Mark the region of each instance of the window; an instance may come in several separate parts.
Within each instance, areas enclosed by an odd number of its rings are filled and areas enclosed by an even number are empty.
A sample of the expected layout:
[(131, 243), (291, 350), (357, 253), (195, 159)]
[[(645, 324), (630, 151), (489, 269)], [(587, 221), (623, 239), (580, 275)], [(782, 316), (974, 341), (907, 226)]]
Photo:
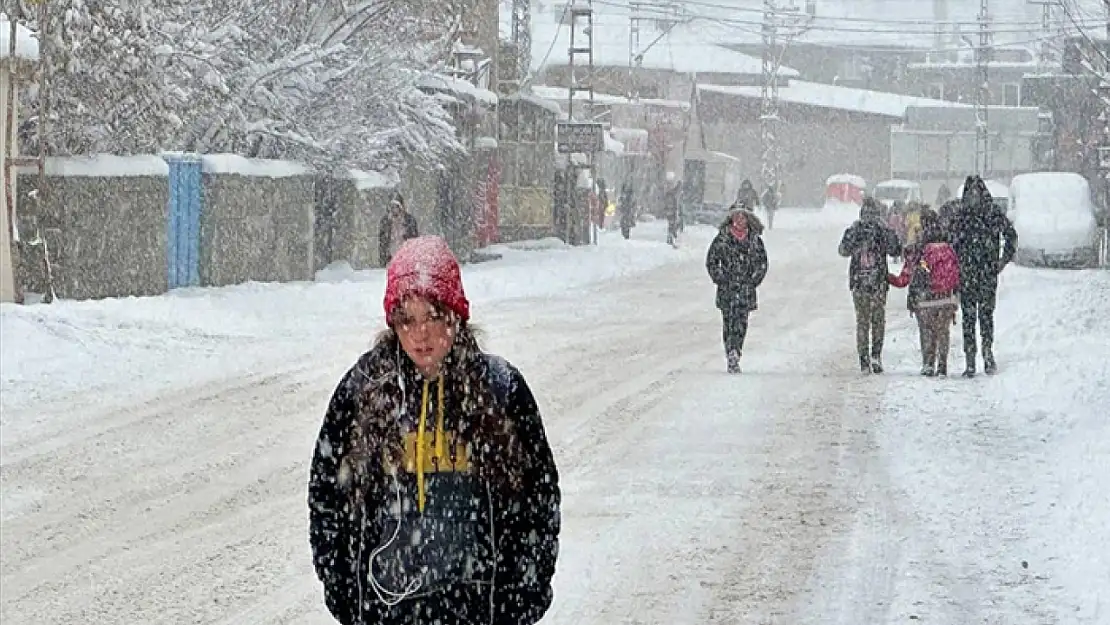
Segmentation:
[(1016, 83), (1008, 83), (1003, 85), (1003, 105), (1016, 107), (1021, 105), (1021, 85)]
[(925, 97), (937, 100), (943, 100), (944, 98), (945, 91), (943, 83), (933, 83), (926, 86), (925, 93)]

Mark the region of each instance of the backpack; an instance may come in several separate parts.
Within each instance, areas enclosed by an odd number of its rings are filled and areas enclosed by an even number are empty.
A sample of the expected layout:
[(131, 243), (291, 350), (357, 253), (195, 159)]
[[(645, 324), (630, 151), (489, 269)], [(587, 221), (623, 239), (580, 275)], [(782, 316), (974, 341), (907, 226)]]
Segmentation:
[(911, 311), (916, 310), (922, 301), (935, 300), (951, 296), (960, 286), (959, 260), (951, 245), (944, 243), (930, 243), (925, 246), (911, 277), (906, 305)]
[(960, 279), (959, 260), (952, 246), (946, 243), (929, 243), (924, 248), (919, 266), (928, 272), (928, 282), (929, 292), (935, 296), (947, 296), (956, 291), (960, 286)]
[(886, 284), (887, 268), (884, 256), (869, 243), (855, 251), (852, 257), (857, 288), (866, 291), (873, 291), (878, 290), (880, 286)]

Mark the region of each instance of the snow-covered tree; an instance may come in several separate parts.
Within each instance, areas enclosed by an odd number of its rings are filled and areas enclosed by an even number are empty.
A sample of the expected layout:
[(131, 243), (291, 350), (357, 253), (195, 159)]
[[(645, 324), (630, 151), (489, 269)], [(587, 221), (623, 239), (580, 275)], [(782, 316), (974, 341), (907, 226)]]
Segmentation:
[(55, 152), (151, 152), (159, 149), (222, 152), (378, 168), (408, 156), (435, 160), (461, 149), (446, 111), (435, 97), (416, 88), (422, 74), (442, 67), (466, 17), (473, 14), (475, 0), (164, 0), (154, 3), (131, 0), (51, 0), (48, 57), (50, 76), (50, 149)]
[[(46, 128), (47, 150), (54, 154), (75, 154), (95, 152), (148, 153), (163, 147), (166, 139), (181, 134), (182, 122), (179, 112), (188, 106), (188, 94), (170, 87), (158, 58), (152, 52), (157, 44), (157, 35), (147, 28), (141, 13), (123, 3), (97, 0), (51, 0), (40, 68), (48, 77), (48, 122)], [(28, 141), (37, 141), (37, 115), (33, 115), (21, 134)], [(32, 5), (23, 9), (33, 28), (38, 30), (36, 6)], [(38, 112), (37, 89), (29, 92), (28, 111)]]
[(183, 71), (176, 72), (194, 93), (191, 121), (180, 147), (197, 151), (233, 151), (249, 155), (329, 161), (375, 168), (404, 156), (435, 158), (461, 148), (443, 106), (415, 86), (421, 74), (442, 66), (459, 31), (462, 16), (473, 7), (470, 0), (432, 2), (423, 0), (208, 0), (175, 5), (174, 15), (166, 17), (166, 33), (173, 41), (161, 52)]

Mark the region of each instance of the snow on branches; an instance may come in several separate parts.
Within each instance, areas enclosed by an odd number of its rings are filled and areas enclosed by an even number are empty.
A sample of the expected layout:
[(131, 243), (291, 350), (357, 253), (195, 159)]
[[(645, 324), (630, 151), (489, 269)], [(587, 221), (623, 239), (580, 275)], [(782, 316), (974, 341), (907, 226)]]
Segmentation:
[(295, 159), (375, 170), (408, 157), (436, 160), (460, 149), (449, 115), (436, 99), (415, 87), (422, 74), (442, 68), (468, 14), (472, 14), (477, 0), (164, 0), (156, 4), (127, 0), (51, 0), (50, 41), (46, 54), (50, 75), (50, 150), (55, 153), (109, 152), (123, 154), (170, 150), (237, 153), (246, 156)]

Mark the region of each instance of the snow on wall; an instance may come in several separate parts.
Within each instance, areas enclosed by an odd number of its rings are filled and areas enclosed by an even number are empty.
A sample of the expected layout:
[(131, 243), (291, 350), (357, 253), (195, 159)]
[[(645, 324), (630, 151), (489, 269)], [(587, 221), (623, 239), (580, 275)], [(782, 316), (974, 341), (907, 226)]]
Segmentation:
[(498, 143), (496, 138), (487, 136), (477, 137), (475, 141), (475, 149), (484, 150), (490, 150), (498, 148)]
[[(96, 155), (65, 157), (48, 157), (45, 164), (45, 173), (50, 176), (93, 177), (102, 177), (106, 178), (119, 177), (168, 176), (169, 166), (161, 157), (152, 155), (122, 156), (103, 154)], [(19, 168), (19, 173), (26, 174), (37, 172), (37, 168), (24, 166)]]
[(369, 171), (350, 169), (349, 173), (357, 189), (361, 191), (371, 189), (387, 189), (397, 187), (400, 183), (400, 176), (394, 171), (390, 170), (386, 172)]
[(266, 159), (252, 159), (233, 154), (201, 155), (202, 171), (209, 174), (236, 174), (246, 176), (276, 178), (308, 175), (312, 175), (313, 170), (307, 166), (297, 162)]
[[(15, 57), (31, 60), (39, 60), (39, 48), (36, 34), (21, 24), (16, 25)], [(10, 35), (10, 22), (6, 13), (0, 13), (0, 58), (9, 58), (11, 46)]]
[[(911, 106), (926, 107), (970, 108), (971, 105), (927, 98), (795, 80), (791, 80), (788, 84), (779, 88), (779, 97), (781, 102), (901, 118), (905, 116), (907, 108)], [(699, 84), (697, 88), (701, 91), (748, 98), (761, 98), (761, 91), (759, 86), (728, 86), (704, 84)]]

